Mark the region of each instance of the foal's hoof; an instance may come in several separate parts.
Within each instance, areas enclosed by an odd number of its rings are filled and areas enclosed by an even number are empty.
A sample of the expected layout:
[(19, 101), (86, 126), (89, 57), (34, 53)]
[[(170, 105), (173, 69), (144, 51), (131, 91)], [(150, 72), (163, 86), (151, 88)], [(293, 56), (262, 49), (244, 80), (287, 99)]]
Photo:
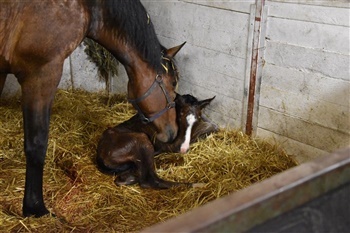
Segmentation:
[(119, 186), (126, 185), (132, 185), (137, 183), (138, 182), (135, 176), (131, 175), (127, 176), (120, 175), (122, 176), (117, 176), (114, 182), (115, 182), (115, 184)]

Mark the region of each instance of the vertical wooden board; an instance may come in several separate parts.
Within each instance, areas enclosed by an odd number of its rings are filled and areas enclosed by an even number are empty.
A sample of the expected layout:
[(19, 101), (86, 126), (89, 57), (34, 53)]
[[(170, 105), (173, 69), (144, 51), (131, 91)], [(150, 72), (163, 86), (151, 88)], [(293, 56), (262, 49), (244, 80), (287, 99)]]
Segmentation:
[(324, 51), (342, 54), (345, 55), (349, 55), (350, 49), (349, 41), (350, 35), (350, 28), (348, 27), (322, 24), (310, 22), (285, 19), (270, 17), (268, 23), (268, 31), (267, 36), (268, 40), (285, 44), (291, 44), (297, 46)]
[(257, 132), (257, 138), (260, 138), (269, 142), (272, 144), (276, 145), (283, 150), (289, 155), (293, 157), (298, 163), (303, 163), (311, 160), (321, 156), (328, 153), (327, 151), (323, 150), (321, 150), (312, 146), (310, 146), (302, 142), (294, 140), (290, 138), (283, 135), (277, 134), (268, 130), (263, 129), (258, 127)]
[(259, 118), (259, 123), (258, 127), (286, 137), (313, 147), (330, 152), (335, 150), (349, 145), (350, 139), (350, 135), (337, 131), (309, 122), (303, 120), (298, 118), (283, 114), (272, 109), (266, 108), (260, 105)]
[[(270, 1), (270, 0), (265, 3), (269, 6), (269, 14), (271, 18), (279, 18), (295, 20), (324, 24), (342, 26), (349, 27), (350, 23), (349, 19), (350, 11), (349, 7), (340, 8), (333, 5), (326, 7), (318, 5), (310, 5), (298, 4), (296, 1), (292, 2), (285, 3)], [(323, 2), (318, 1), (319, 4)], [(330, 2), (328, 1), (322, 1), (325, 2)]]
[(305, 72), (314, 73), (318, 73), (325, 76), (340, 79), (347, 81), (350, 81), (349, 68), (350, 55), (339, 54), (315, 49), (302, 47), (294, 45), (272, 41), (268, 41), (266, 50), (265, 55), (265, 59), (266, 63), (274, 64), (281, 67), (297, 69), (302, 70)]
[(219, 1), (215, 0), (200, 0), (202, 1), (194, 0), (179, 0), (181, 1), (195, 4), (202, 5), (214, 8), (218, 8), (228, 10), (246, 13), (249, 13), (250, 11), (250, 5), (255, 3), (255, 0), (247, 0), (243, 1), (239, 0)]

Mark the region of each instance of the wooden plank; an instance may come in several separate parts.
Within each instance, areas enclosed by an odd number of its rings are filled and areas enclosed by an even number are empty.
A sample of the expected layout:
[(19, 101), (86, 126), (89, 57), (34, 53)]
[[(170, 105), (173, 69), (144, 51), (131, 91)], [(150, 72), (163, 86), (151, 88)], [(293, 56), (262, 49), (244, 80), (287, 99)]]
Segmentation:
[[(179, 82), (187, 81), (186, 85), (194, 85), (205, 90), (209, 90), (220, 94), (229, 98), (232, 98), (239, 101), (242, 101), (243, 93), (243, 80), (236, 80), (231, 77), (219, 74), (212, 71), (213, 70), (199, 69), (195, 68), (190, 71), (194, 73), (198, 76), (206, 72), (208, 76), (202, 75), (200, 79), (198, 78), (195, 79), (190, 77), (186, 71), (183, 73), (191, 78), (183, 79)], [(180, 91), (182, 86), (180, 86), (179, 85)]]
[[(268, 63), (265, 63), (263, 77), (264, 75), (263, 85), (270, 86), (285, 92), (284, 96), (290, 93), (300, 95), (306, 100), (310, 98), (317, 99), (321, 101), (324, 101), (338, 105), (341, 107), (350, 108), (350, 81), (346, 81), (339, 79), (330, 78), (319, 73), (315, 73), (305, 72), (304, 70), (282, 67)], [(275, 97), (279, 99), (279, 96)]]
[(168, 221), (143, 230), (142, 232), (245, 232), (255, 226), (304, 204), (324, 194), (350, 182), (350, 147), (345, 149), (298, 166), (237, 192), (209, 203)]
[(287, 19), (269, 17), (268, 22), (268, 31), (267, 36), (268, 40), (285, 44), (289, 44), (302, 47), (341, 54), (346, 55), (350, 55), (350, 28), (342, 26), (330, 25), (321, 24), (312, 22), (298, 21)]
[(258, 128), (256, 137), (268, 142), (272, 143), (273, 145), (277, 145), (280, 149), (285, 151), (288, 155), (294, 158), (300, 164), (322, 156), (326, 154), (328, 154), (328, 152), (324, 150), (321, 150), (312, 146), (306, 145), (305, 143), (297, 141), (292, 139), (261, 128)]
[(249, 28), (247, 44), (247, 57), (245, 67), (245, 72), (244, 79), (245, 77), (244, 86), (243, 102), (242, 113), (242, 119), (241, 128), (245, 130), (246, 128), (248, 116), (248, 106), (249, 92), (250, 80), (251, 68), (252, 60), (248, 58), (251, 58), (253, 53), (253, 39), (255, 20), (255, 4), (251, 4), (249, 23)]
[(320, 233), (341, 232), (348, 232), (350, 228), (350, 210), (347, 205), (350, 193), (350, 182), (343, 185), (336, 189), (326, 193), (306, 203), (301, 206), (269, 220), (247, 231), (246, 233), (267, 232), (281, 233), (292, 232), (305, 233), (316, 232)]
[(326, 0), (322, 1), (318, 0), (270, 0), (271, 2), (286, 3), (293, 3), (303, 5), (314, 5), (319, 6), (336, 7), (349, 8), (349, 1), (347, 0)]
[(335, 150), (349, 145), (350, 140), (350, 136), (349, 132), (345, 133), (327, 128), (314, 123), (315, 122), (310, 122), (275, 111), (275, 110), (260, 106), (259, 117), (259, 123), (258, 127), (300, 142), (314, 147), (323, 150), (330, 152)]
[[(260, 106), (272, 109), (288, 116), (294, 117), (324, 127), (347, 134), (350, 134), (350, 108), (348, 105), (347, 107), (321, 100), (318, 98), (312, 97), (308, 95), (304, 95), (301, 93), (294, 93), (282, 90), (281, 90), (276, 86), (262, 85)], [(340, 98), (350, 97), (348, 93), (347, 96), (342, 96), (335, 94)]]
[(250, 5), (255, 3), (255, 0), (247, 0), (243, 1), (239, 0), (221, 1), (213, 0), (200, 0), (202, 1), (194, 0), (181, 0), (181, 1), (195, 4), (200, 5), (227, 10), (240, 12), (245, 13), (250, 13)]
[(272, 41), (268, 41), (266, 50), (265, 55), (265, 62), (273, 64), (287, 68), (298, 69), (308, 73), (318, 73), (323, 76), (330, 77), (343, 80), (348, 81), (350, 80), (349, 69), (350, 69), (349, 64), (350, 59), (349, 55), (334, 53), (316, 49), (302, 47), (285, 43), (276, 42)]
[(322, 6), (322, 3), (330, 3), (330, 1), (318, 1), (314, 3), (317, 5), (307, 5), (293, 1), (283, 2), (277, 1), (270, 1), (270, 0), (266, 3), (269, 7), (269, 13), (270, 17), (276, 17), (286, 19), (298, 20), (303, 21), (325, 24), (341, 26), (350, 27), (349, 17), (350, 13), (349, 4), (348, 2), (348, 6), (343, 6), (343, 8), (338, 7), (332, 3), (327, 7)]

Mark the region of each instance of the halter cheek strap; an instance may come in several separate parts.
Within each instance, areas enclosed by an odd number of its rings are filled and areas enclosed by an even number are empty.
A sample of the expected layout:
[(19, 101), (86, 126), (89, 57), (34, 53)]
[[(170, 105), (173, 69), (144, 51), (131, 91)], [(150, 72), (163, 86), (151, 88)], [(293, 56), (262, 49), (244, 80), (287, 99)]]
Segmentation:
[[(155, 79), (155, 80), (151, 86), (141, 97), (134, 99), (128, 99), (128, 100), (134, 107), (137, 110), (142, 122), (146, 124), (152, 122), (158, 118), (167, 111), (172, 108), (175, 107), (175, 103), (170, 97), (164, 85), (162, 76), (158, 74)], [(166, 98), (167, 103), (166, 107), (157, 113), (150, 117), (146, 117), (143, 113), (141, 109), (138, 104), (140, 102), (147, 98), (154, 90), (158, 85), (161, 89)]]

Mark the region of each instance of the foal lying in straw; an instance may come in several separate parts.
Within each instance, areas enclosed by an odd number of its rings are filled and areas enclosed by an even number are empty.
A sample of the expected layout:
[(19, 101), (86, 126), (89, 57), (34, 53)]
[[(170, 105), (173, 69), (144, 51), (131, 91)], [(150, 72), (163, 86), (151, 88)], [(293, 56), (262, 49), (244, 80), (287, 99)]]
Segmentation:
[(115, 182), (118, 185), (129, 185), (137, 183), (142, 187), (160, 189), (169, 188), (173, 186), (184, 185), (192, 187), (196, 184), (173, 182), (164, 180), (158, 177), (155, 170), (154, 161), (154, 156), (163, 152), (177, 152), (186, 153), (189, 149), (189, 144), (201, 137), (217, 131), (217, 127), (213, 124), (202, 120), (202, 114), (201, 110), (211, 102), (214, 98), (199, 101), (194, 97), (190, 95), (178, 95), (175, 100), (176, 104), (176, 117), (179, 128), (177, 138), (171, 143), (163, 143), (155, 140), (156, 130), (152, 124), (144, 124), (137, 114), (130, 119), (112, 128), (105, 130), (99, 142), (97, 150), (97, 163), (100, 170), (109, 173), (113, 173), (117, 175)]

